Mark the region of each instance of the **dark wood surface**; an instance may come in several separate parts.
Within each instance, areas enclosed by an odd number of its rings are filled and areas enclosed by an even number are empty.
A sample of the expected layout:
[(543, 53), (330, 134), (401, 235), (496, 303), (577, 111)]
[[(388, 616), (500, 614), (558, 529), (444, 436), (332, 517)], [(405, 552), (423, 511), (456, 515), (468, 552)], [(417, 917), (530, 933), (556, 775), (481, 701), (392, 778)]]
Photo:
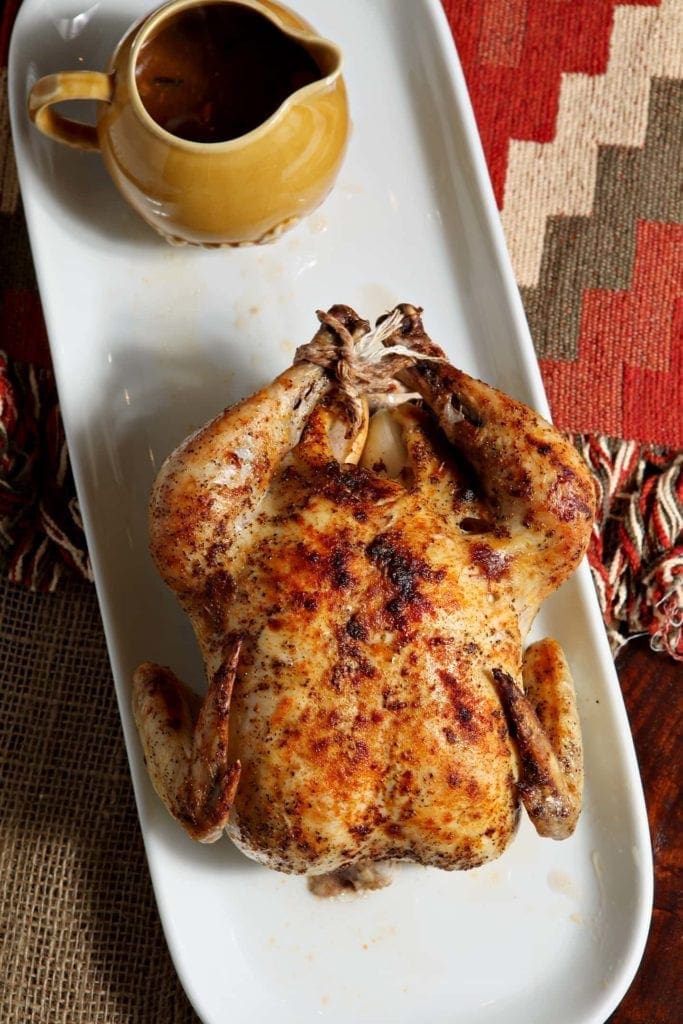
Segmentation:
[(681, 798), (681, 782), (683, 777), (683, 665), (662, 654), (652, 653), (646, 640), (638, 639), (626, 645), (617, 657), (617, 668), (629, 716), (644, 786), (655, 864), (654, 909), (649, 937), (641, 966), (625, 998), (609, 1020), (609, 1024), (678, 1024), (683, 1021), (683, 929), (681, 925), (681, 893), (683, 886), (683, 802)]

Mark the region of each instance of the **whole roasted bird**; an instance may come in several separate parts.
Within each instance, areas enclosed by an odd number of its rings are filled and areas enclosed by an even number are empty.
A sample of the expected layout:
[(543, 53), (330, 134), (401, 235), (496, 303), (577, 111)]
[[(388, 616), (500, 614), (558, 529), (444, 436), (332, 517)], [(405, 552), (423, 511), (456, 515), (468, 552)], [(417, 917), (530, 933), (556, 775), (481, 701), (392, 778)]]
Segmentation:
[[(190, 617), (205, 661), (209, 689), (201, 700), (165, 667), (145, 662), (134, 675), (134, 711), (151, 779), (161, 799), (192, 837), (208, 843), (226, 832), (244, 853), (277, 870), (318, 875), (374, 862), (408, 860), (449, 869), (474, 867), (500, 855), (515, 832), (521, 800), (540, 835), (561, 839), (572, 833), (579, 815), (582, 787), (581, 739), (571, 675), (558, 644), (547, 638), (524, 650), (526, 633), (542, 601), (572, 573), (586, 550), (595, 507), (591, 477), (568, 440), (532, 410), (450, 365), (423, 329), (419, 309), (404, 304), (393, 311), (383, 344), (404, 354), (396, 374), (413, 399), (369, 416), (361, 394), (350, 406), (334, 354), (362, 345), (370, 326), (346, 306), (332, 307), (303, 358), (261, 391), (227, 410), (186, 441), (167, 459), (156, 480), (150, 504), (151, 549), (160, 572)], [(315, 350), (327, 352), (327, 369), (306, 357)]]

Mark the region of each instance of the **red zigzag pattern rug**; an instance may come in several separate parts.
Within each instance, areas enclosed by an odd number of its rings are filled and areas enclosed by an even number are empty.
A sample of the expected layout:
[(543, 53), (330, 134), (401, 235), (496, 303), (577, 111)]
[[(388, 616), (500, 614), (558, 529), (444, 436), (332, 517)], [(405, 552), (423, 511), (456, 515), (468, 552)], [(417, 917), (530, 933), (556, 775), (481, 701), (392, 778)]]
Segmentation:
[(556, 424), (572, 432), (595, 474), (599, 492), (599, 518), (588, 555), (614, 649), (630, 634), (649, 631), (653, 647), (683, 658), (683, 200), (680, 185), (683, 144), (683, 0), (444, 0), (469, 88), (513, 264)]

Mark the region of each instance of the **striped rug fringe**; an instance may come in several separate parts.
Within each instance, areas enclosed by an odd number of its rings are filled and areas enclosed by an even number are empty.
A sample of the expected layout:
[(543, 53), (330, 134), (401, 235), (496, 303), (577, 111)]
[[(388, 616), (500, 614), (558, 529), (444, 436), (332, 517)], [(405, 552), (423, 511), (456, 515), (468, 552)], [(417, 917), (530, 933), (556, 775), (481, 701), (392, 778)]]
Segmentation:
[(66, 567), (70, 568), (88, 581), (93, 578), (72, 476), (52, 371), (26, 363), (9, 362), (4, 352), (0, 352), (0, 548), (5, 554), (9, 579), (34, 591), (55, 591)]
[(598, 435), (575, 435), (575, 442), (593, 471), (598, 490), (598, 512), (589, 550), (589, 559), (612, 649), (615, 654), (624, 641), (637, 635), (649, 635), (651, 647), (657, 651), (665, 651), (675, 659), (683, 660), (683, 452)]

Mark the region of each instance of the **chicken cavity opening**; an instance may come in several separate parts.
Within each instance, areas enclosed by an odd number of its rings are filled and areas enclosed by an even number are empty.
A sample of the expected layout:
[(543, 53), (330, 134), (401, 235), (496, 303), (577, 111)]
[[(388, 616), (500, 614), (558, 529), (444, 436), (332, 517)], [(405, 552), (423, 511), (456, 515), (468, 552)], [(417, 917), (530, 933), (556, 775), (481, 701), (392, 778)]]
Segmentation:
[(404, 440), (402, 427), (396, 420), (390, 409), (380, 409), (371, 417), (365, 443), (360, 460), (360, 466), (390, 479), (404, 481), (406, 472), (409, 468), (408, 451)]
[(333, 898), (345, 893), (358, 893), (368, 891), (374, 891), (390, 885), (393, 880), (393, 874), (388, 863), (377, 863), (367, 860), (362, 860), (350, 865), (345, 865), (325, 874), (308, 877), (308, 888), (312, 894), (321, 898)]

